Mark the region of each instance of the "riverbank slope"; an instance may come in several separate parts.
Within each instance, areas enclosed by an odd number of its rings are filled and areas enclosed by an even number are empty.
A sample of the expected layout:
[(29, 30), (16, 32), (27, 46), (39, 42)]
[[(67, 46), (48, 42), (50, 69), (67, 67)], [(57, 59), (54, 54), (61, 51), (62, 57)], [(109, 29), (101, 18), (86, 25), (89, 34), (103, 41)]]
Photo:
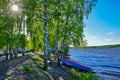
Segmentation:
[[(43, 65), (43, 54), (37, 53), (31, 53), (24, 56), (21, 56), (17, 58), (7, 61), (1, 61), (0, 64), (0, 80), (74, 80), (75, 77), (77, 79), (75, 80), (79, 80), (81, 77), (81, 80), (83, 80), (88, 77), (89, 78), (95, 78), (91, 80), (97, 80), (97, 78), (93, 75), (86, 73), (82, 73), (84, 74), (79, 73), (79, 75), (77, 75), (78, 73), (74, 71), (71, 71), (71, 69), (67, 67), (63, 66), (65, 67), (58, 67), (53, 61), (49, 66), (49, 70), (47, 71), (44, 70)], [(83, 75), (84, 75), (84, 78), (80, 76)]]

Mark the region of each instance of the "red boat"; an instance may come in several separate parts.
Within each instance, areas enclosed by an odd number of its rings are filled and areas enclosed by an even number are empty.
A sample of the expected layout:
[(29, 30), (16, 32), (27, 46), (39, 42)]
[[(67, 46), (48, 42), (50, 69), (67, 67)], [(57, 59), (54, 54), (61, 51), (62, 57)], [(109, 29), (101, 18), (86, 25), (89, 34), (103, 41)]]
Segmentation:
[(69, 58), (63, 58), (65, 59), (61, 60), (62, 63), (69, 66), (76, 68), (82, 71), (89, 72), (93, 72), (92, 68), (91, 68), (87, 66), (77, 62)]

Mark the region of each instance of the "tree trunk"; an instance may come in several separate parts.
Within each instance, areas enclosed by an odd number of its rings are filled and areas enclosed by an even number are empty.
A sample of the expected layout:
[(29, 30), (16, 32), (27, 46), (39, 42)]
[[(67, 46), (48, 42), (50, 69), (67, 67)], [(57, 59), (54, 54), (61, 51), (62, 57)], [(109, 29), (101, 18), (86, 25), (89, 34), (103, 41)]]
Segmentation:
[(32, 38), (33, 43), (32, 41), (33, 45), (33, 54), (35, 52), (35, 48), (36, 44), (35, 39), (35, 33), (33, 31), (32, 35), (33, 39)]
[(19, 29), (17, 37), (16, 46), (16, 50), (15, 57), (19, 56), (18, 55), (18, 46), (20, 35), (20, 30), (22, 26), (22, 20), (23, 16), (21, 16), (19, 25), (18, 28), (19, 26), (18, 30)]
[(24, 43), (22, 51), (23, 50), (22, 52), (24, 53), (22, 54), (24, 57), (25, 53), (25, 16), (22, 18), (24, 18), (23, 21), (23, 29), (24, 39)]
[(59, 32), (58, 31), (59, 19), (58, 20), (56, 27), (56, 42), (55, 49), (55, 53), (57, 56), (57, 65), (60, 66), (60, 60), (58, 50), (58, 41), (59, 35), (58, 37)]
[(61, 53), (62, 51), (61, 58), (62, 59), (63, 59), (64, 53), (64, 47), (65, 49), (64, 44), (64, 40), (62, 43)]
[(64, 32), (63, 40), (61, 46), (61, 50), (62, 54), (61, 55), (61, 59), (63, 59), (64, 54), (65, 42), (65, 41), (67, 34), (66, 28), (67, 29), (66, 27), (68, 23), (69, 16), (67, 15), (66, 19), (65, 28), (65, 34)]
[(10, 52), (9, 50), (10, 53), (10, 59), (14, 58), (13, 57), (13, 53), (12, 46), (12, 27), (11, 23), (11, 19), (10, 17), (9, 24), (9, 37), (10, 41), (9, 39), (10, 49), (9, 48)]
[(48, 50), (48, 60), (51, 60), (50, 55), (51, 52), (49, 51), (51, 51), (49, 39), (47, 43), (49, 44), (47, 44)]
[(47, 19), (46, 6), (46, 0), (44, 0), (44, 65), (47, 71), (48, 65), (47, 61), (48, 59), (48, 32), (47, 23)]
[[(58, 11), (59, 12), (58, 15), (58, 21), (56, 27), (56, 42), (55, 49), (55, 53), (57, 56), (57, 65), (60, 66), (60, 56), (58, 47), (59, 35), (59, 30), (58, 29), (60, 18), (59, 19), (61, 11), (62, 10)], [(62, 1), (59, 0), (59, 6), (57, 7), (60, 7), (60, 2)]]
[[(9, 47), (10, 59), (14, 58), (13, 57), (13, 56), (12, 43), (12, 30), (11, 19), (12, 21), (10, 13), (8, 13), (9, 19)], [(8, 10), (10, 7), (11, 6), (8, 6)], [(10, 2), (10, 0), (7, 1)]]

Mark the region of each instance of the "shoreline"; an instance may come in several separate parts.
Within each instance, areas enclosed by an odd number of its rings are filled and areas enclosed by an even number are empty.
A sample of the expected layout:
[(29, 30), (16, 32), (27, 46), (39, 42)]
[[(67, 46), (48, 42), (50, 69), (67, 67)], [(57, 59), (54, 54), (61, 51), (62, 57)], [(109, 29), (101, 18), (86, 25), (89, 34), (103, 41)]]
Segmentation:
[[(12, 60), (5, 61), (1, 61), (0, 64), (0, 79), (6, 79), (10, 80), (8, 79), (17, 80), (15, 79), (20, 80), (32, 80), (30, 79), (35, 80), (33, 79), (38, 80), (68, 80), (69, 78), (73, 78), (73, 77), (77, 78), (82, 76), (77, 76), (78, 73), (76, 71), (75, 74), (76, 72), (76, 76), (74, 73), (73, 75), (74, 70), (72, 73), (71, 70), (71, 69), (65, 66), (64, 65), (64, 69), (63, 67), (59, 67), (55, 64), (57, 63), (51, 63), (48, 71), (45, 71), (42, 66), (43, 66), (43, 54), (36, 53), (32, 54), (34, 53), (31, 53), (24, 56), (21, 56)], [(87, 74), (90, 78), (92, 74), (89, 74), (91, 75), (85, 73), (87, 77)], [(81, 71), (79, 74), (82, 74)]]

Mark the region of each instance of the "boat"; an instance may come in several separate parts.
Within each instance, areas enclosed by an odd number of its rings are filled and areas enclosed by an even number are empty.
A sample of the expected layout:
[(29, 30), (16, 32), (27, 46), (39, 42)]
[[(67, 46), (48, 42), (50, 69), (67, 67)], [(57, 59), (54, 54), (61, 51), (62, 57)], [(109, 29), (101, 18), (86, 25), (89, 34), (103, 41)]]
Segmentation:
[(63, 60), (61, 60), (62, 63), (66, 65), (80, 70), (80, 71), (89, 72), (93, 72), (92, 68), (89, 67), (85, 65), (73, 60), (69, 58), (63, 58)]

